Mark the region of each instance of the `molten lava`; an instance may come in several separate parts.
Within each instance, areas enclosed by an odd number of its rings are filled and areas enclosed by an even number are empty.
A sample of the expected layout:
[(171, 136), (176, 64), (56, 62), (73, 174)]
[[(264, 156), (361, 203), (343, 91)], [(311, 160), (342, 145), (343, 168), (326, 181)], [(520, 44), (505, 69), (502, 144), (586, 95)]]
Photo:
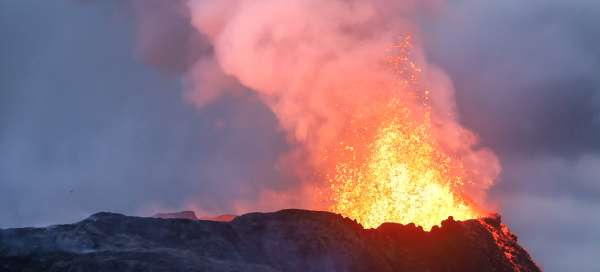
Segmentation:
[[(447, 155), (439, 145), (433, 132), (431, 122), (431, 110), (428, 104), (428, 91), (413, 91), (411, 97), (401, 94), (407, 92), (400, 92), (394, 97), (375, 114), (368, 117), (360, 116), (351, 121), (351, 130), (335, 150), (335, 170), (328, 176), (333, 200), (332, 211), (357, 220), (362, 225), (367, 228), (374, 228), (385, 222), (414, 223), (428, 230), (450, 216), (458, 220), (477, 218), (480, 214), (475, 205), (466, 199), (461, 189), (466, 182), (471, 182), (460, 160)], [(392, 63), (399, 75), (402, 88), (417, 88), (418, 75), (420, 70), (409, 58), (407, 53), (410, 48), (410, 38), (399, 47), (399, 55), (393, 58)], [(410, 100), (422, 101), (420, 108), (414, 108), (414, 103), (406, 103)]]

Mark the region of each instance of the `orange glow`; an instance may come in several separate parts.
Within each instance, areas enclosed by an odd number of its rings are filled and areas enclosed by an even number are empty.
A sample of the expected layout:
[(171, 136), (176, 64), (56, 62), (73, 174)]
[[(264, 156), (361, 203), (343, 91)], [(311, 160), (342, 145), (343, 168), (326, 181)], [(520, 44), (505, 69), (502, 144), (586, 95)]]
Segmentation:
[[(395, 222), (404, 224), (413, 223), (428, 230), (450, 216), (458, 220), (464, 220), (478, 217), (480, 213), (476, 207), (463, 196), (462, 187), (469, 181), (463, 164), (457, 159), (446, 154), (438, 144), (431, 125), (431, 110), (428, 104), (428, 91), (418, 91), (418, 84), (420, 69), (409, 59), (410, 37), (395, 49), (397, 55), (390, 59), (395, 72), (399, 77), (399, 85), (416, 89), (408, 94), (400, 92), (376, 113), (368, 117), (358, 116), (350, 122), (350, 127), (340, 143), (332, 149), (334, 169), (328, 176), (333, 204), (330, 210), (356, 220), (366, 228), (374, 228), (385, 222)], [(423, 106), (415, 109), (414, 104)]]

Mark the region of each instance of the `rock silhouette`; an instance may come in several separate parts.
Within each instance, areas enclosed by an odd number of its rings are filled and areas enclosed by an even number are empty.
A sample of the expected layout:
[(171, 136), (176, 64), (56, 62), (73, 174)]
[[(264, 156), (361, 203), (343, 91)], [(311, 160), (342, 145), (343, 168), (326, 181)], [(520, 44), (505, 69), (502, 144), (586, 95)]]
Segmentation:
[(77, 223), (39, 228), (20, 228), (0, 230), (0, 271), (432, 271), (540, 271), (525, 250), (517, 244), (517, 239), (500, 220), (500, 216), (464, 221), (445, 220), (441, 226), (426, 232), (412, 224), (406, 225), (386, 223), (375, 229), (364, 229), (356, 222), (333, 213), (301, 210), (283, 210), (275, 213), (252, 213), (240, 216), (228, 222), (180, 219), (169, 219), (134, 217), (104, 212), (95, 214)]

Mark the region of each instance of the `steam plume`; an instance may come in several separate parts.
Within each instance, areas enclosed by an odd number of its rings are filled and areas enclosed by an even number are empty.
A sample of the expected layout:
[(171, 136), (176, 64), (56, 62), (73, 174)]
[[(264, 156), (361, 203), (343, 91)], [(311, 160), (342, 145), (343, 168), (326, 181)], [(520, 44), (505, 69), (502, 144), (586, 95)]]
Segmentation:
[[(195, 87), (211, 81), (222, 83), (224, 78), (231, 77), (257, 94), (274, 113), (291, 141), (301, 143), (301, 150), (291, 160), (304, 160), (316, 169), (321, 169), (328, 149), (339, 141), (341, 135), (356, 116), (375, 115), (391, 99), (400, 99), (403, 106), (414, 112), (424, 111), (421, 100), (405, 98), (411, 90), (408, 85), (399, 84), (398, 74), (385, 63), (386, 54), (392, 46), (405, 39), (411, 39), (412, 47), (409, 55), (413, 62), (422, 72), (417, 84), (421, 88), (430, 92), (432, 129), (439, 146), (449, 155), (462, 161), (472, 180), (463, 189), (474, 200), (482, 204), (487, 188), (492, 184), (500, 169), (495, 155), (487, 149), (477, 147), (477, 137), (458, 123), (451, 81), (442, 70), (427, 62), (419, 44), (418, 24), (413, 16), (417, 14), (433, 13), (443, 5), (438, 1), (335, 0), (329, 1), (315, 0), (293, 1), (268, 0), (262, 1), (232, 0), (196, 0), (188, 3), (193, 26), (208, 38), (214, 50), (214, 55), (198, 60), (188, 78), (192, 87), (192, 97), (200, 106), (211, 101), (228, 88), (213, 85), (207, 93), (205, 88)], [(310, 208), (325, 208), (316, 193), (326, 188), (326, 183), (317, 177), (308, 177), (304, 194), (295, 192), (291, 195), (304, 199), (303, 204)]]

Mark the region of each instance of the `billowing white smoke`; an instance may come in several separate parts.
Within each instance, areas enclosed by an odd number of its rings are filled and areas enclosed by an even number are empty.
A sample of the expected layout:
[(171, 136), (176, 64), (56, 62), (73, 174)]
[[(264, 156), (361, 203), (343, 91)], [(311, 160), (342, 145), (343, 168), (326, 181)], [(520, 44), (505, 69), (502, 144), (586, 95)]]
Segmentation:
[[(188, 3), (193, 26), (208, 38), (215, 53), (199, 59), (188, 75), (192, 98), (199, 106), (209, 103), (231, 88), (233, 79), (256, 93), (275, 114), (292, 141), (300, 143), (306, 156), (293, 157), (297, 160), (303, 160), (318, 170), (321, 158), (328, 148), (339, 140), (340, 133), (355, 114), (367, 115), (375, 112), (391, 99), (408, 90), (398, 87), (398, 78), (385, 63), (386, 51), (409, 35), (413, 38), (413, 47), (410, 56), (423, 71), (420, 83), (424, 89), (430, 90), (434, 134), (444, 152), (461, 159), (476, 181), (464, 188), (470, 197), (481, 203), (488, 187), (492, 184), (500, 169), (495, 155), (486, 149), (475, 148), (477, 138), (457, 122), (452, 85), (445, 73), (427, 62), (419, 45), (419, 31), (416, 19), (419, 15), (432, 13), (443, 6), (439, 1), (340, 0), (193, 0)], [(326, 182), (316, 178), (311, 182), (307, 181), (307, 189), (302, 192), (291, 192), (290, 198), (303, 199), (306, 208), (325, 208), (308, 196), (316, 192), (311, 188), (326, 187)], [(405, 106), (418, 111), (423, 105), (405, 100)], [(277, 205), (286, 205), (277, 201)]]

